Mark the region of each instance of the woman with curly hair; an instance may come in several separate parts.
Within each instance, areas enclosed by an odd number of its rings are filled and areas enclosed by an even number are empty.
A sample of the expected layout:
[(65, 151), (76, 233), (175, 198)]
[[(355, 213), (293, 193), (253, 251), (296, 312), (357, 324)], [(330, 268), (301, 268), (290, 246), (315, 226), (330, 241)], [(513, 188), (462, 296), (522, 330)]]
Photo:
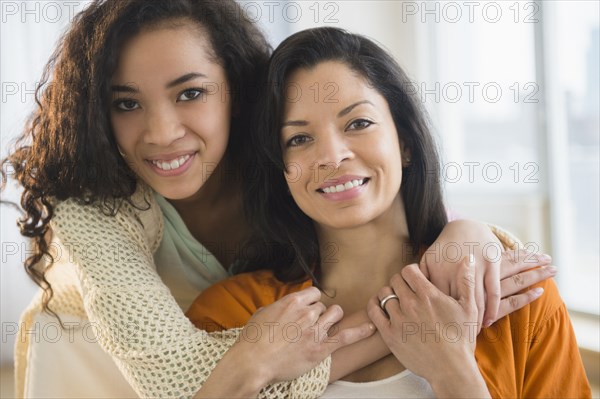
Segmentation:
[[(355, 349), (351, 344), (372, 334), (369, 322), (340, 330), (337, 341), (314, 341), (307, 332), (294, 346), (284, 339), (276, 325), (274, 339), (268, 333), (250, 341), (240, 328), (214, 335), (195, 328), (183, 314), (199, 292), (230, 274), (230, 265), (247, 262), (239, 249), (253, 233), (244, 216), (241, 186), (245, 170), (244, 155), (258, 76), (268, 59), (270, 48), (261, 32), (246, 18), (235, 1), (159, 0), (96, 0), (78, 14), (47, 66), (37, 93), (38, 106), (15, 151), (5, 160), (24, 189), (21, 203), (26, 215), (20, 222), (21, 233), (32, 239), (37, 249), (25, 262), (26, 271), (42, 289), (23, 315), (16, 353), (17, 396), (106, 397), (139, 395), (145, 397), (250, 396), (262, 389), (263, 396), (319, 396), (330, 378), (335, 379), (354, 370), (335, 358)], [(254, 316), (257, 322), (297, 323), (303, 332), (329, 326), (342, 318), (341, 308), (323, 306), (319, 291), (311, 287), (262, 310)], [(450, 227), (438, 239), (468, 242), (497, 240), (487, 227), (462, 221)], [(29, 331), (53, 325), (58, 319), (64, 330), (58, 341), (33, 339)], [(491, 267), (486, 281), (493, 298), (500, 286), (499, 269)], [(432, 280), (442, 287), (449, 281), (430, 264)], [(489, 317), (496, 318), (500, 299), (488, 302)], [(366, 352), (361, 361), (366, 364), (376, 359), (377, 354)], [(509, 266), (512, 275), (525, 268)], [(523, 304), (535, 298), (519, 296)], [(330, 371), (330, 353), (336, 351)], [(512, 309), (500, 307), (500, 315)], [(548, 275), (537, 270), (538, 279)]]

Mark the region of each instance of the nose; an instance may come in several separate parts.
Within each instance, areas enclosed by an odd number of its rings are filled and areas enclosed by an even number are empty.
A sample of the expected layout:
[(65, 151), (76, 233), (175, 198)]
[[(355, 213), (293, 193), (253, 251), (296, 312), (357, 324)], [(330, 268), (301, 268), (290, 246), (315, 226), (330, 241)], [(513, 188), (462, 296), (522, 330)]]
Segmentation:
[(176, 111), (170, 106), (165, 104), (148, 110), (146, 121), (146, 127), (144, 137), (145, 143), (157, 145), (163, 147), (167, 147), (185, 135), (185, 128), (180, 119)]
[(333, 168), (337, 169), (342, 162), (353, 158), (354, 154), (348, 143), (347, 138), (341, 133), (335, 132), (333, 130), (320, 135), (316, 141), (317, 157), (317, 165), (319, 169)]

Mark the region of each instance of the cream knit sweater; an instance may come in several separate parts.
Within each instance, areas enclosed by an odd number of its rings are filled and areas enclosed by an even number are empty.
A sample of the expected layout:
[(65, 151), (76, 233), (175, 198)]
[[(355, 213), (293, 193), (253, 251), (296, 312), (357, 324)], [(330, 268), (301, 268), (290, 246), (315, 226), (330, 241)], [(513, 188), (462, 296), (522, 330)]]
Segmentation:
[[(47, 274), (55, 292), (49, 306), (59, 315), (86, 318), (99, 329), (98, 343), (113, 359), (136, 393), (142, 397), (193, 397), (225, 352), (234, 344), (240, 333), (240, 329), (209, 334), (194, 327), (186, 317), (157, 273), (152, 256), (162, 239), (163, 227), (162, 214), (149, 189), (142, 184), (132, 199), (143, 211), (125, 202), (115, 216), (106, 216), (98, 206), (77, 204), (73, 199), (56, 204), (51, 226), (54, 235), (52, 249), (56, 262)], [(294, 381), (275, 384), (262, 389), (260, 396), (272, 398), (312, 398), (320, 396), (327, 386), (330, 368), (330, 357), (312, 371)], [(28, 362), (29, 334), (22, 339), (17, 339), (15, 355), (16, 395), (23, 398)], [(38, 295), (22, 315), (21, 328), (27, 330), (41, 309), (41, 295)], [(125, 332), (127, 339), (122, 339)]]

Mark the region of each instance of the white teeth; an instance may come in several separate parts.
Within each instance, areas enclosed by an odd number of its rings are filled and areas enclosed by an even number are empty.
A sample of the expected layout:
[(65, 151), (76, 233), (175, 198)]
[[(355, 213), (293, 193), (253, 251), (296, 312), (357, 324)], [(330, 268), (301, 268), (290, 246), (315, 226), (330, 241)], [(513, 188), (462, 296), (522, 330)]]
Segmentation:
[(356, 180), (349, 181), (344, 184), (335, 185), (328, 187), (322, 189), (326, 193), (331, 193), (342, 192), (364, 184), (365, 180), (366, 179), (359, 179), (361, 180), (354, 179)]
[(179, 168), (192, 156), (190, 155), (180, 156), (179, 158), (168, 161), (159, 161), (155, 160), (151, 161), (155, 166), (162, 170), (168, 171), (170, 170), (174, 170)]

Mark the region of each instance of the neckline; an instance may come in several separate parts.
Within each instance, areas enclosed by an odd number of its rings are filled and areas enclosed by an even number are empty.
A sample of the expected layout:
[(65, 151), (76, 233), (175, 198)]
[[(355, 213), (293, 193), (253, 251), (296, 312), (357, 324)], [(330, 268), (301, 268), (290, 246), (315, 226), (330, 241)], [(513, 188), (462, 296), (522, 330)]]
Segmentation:
[(225, 268), (215, 256), (205, 247), (203, 243), (197, 240), (192, 234), (187, 227), (181, 216), (172, 204), (164, 197), (155, 191), (153, 191), (156, 200), (163, 213), (163, 217), (170, 220), (172, 224), (177, 224), (177, 228), (176, 230), (179, 237), (188, 243), (187, 247), (192, 253), (201, 254), (201, 263), (215, 271), (215, 269), (224, 272), (228, 277), (229, 273), (228, 268)]
[(350, 387), (355, 386), (359, 386), (366, 387), (376, 385), (380, 385), (393, 382), (406, 377), (413, 374), (409, 369), (407, 369), (399, 373), (383, 379), (373, 381), (363, 382), (354, 382), (339, 380), (330, 384), (335, 385), (348, 386)]

